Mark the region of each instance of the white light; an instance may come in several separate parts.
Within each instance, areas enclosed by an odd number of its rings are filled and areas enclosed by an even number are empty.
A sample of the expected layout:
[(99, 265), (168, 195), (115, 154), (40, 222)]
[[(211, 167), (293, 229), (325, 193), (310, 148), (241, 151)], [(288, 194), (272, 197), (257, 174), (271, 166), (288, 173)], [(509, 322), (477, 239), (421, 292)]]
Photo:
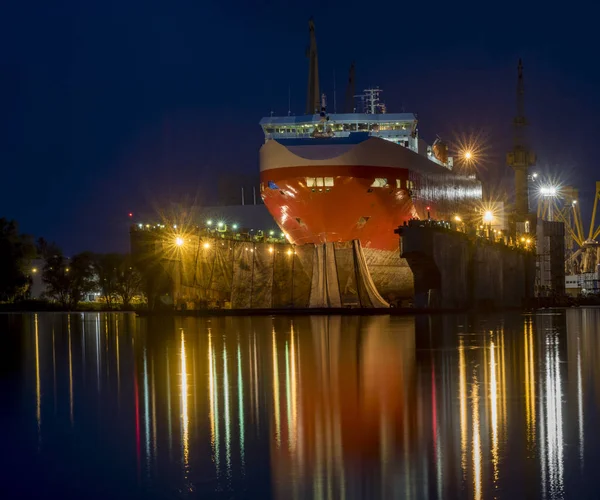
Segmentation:
[(532, 176), (535, 180), (538, 176), (538, 174), (537, 173), (533, 173)]
[(176, 237), (175, 242), (176, 245), (178, 246), (182, 246), (184, 243), (184, 241), (182, 237)]
[(485, 211), (483, 218), (485, 222), (492, 222), (494, 218), (493, 213), (490, 211)]
[(224, 223), (222, 222), (218, 222), (217, 225), (219, 227), (223, 227)]
[(237, 224), (233, 224), (232, 228), (235, 230), (237, 230), (238, 226)]
[(269, 235), (272, 236), (274, 235), (274, 231), (272, 229), (270, 232), (269, 230)]
[(210, 248), (210, 243), (206, 242), (205, 242), (203, 246), (206, 249)]
[(177, 225), (173, 225), (173, 228), (176, 229), (177, 227)]
[(207, 220), (206, 224), (209, 226), (213, 225), (212, 224), (212, 220), (208, 219), (210, 220)]
[(557, 188), (554, 186), (544, 186), (540, 188), (540, 193), (544, 196), (556, 196), (557, 194)]

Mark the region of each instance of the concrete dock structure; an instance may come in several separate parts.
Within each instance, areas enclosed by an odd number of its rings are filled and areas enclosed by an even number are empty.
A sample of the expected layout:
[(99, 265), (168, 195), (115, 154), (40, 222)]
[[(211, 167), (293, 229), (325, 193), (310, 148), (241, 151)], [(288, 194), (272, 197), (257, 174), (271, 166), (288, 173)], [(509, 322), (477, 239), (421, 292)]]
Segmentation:
[(416, 223), (401, 227), (397, 231), (401, 238), (401, 254), (408, 262), (414, 276), (414, 308), (449, 309), (494, 308), (510, 308), (519, 307), (533, 297), (535, 278), (535, 254), (529, 249), (513, 247), (501, 242), (494, 242), (478, 236), (472, 237), (429, 221), (416, 221)]

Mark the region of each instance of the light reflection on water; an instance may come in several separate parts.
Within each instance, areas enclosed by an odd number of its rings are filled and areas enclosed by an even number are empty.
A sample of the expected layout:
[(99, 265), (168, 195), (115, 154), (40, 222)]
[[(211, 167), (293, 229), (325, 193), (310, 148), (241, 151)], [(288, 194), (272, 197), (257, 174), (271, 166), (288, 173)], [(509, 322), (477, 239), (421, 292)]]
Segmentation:
[(232, 498), (547, 498), (595, 498), (595, 463), (600, 457), (596, 420), (600, 388), (600, 309), (581, 309), (529, 315), (410, 317), (305, 317), (285, 318), (139, 319), (127, 314), (43, 314), (2, 316), (0, 326), (19, 340), (12, 347), (22, 351), (18, 374), (2, 376), (14, 396), (13, 406), (8, 399), (8, 450), (13, 461), (1, 472), (25, 493), (56, 491), (101, 497), (110, 494), (152, 497), (199, 495)]

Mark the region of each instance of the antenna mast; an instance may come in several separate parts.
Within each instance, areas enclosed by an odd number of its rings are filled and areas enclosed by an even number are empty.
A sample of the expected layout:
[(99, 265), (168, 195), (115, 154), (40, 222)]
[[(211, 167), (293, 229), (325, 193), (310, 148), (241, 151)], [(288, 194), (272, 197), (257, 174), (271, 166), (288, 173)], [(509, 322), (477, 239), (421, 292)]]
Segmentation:
[(334, 114), (338, 113), (337, 112), (336, 90), (336, 73), (334, 68), (333, 73), (333, 87), (334, 107)]
[(354, 113), (354, 105), (355, 87), (354, 83), (355, 73), (355, 64), (353, 61), (349, 70), (348, 86), (346, 91), (345, 106), (344, 113)]
[(306, 114), (311, 115), (316, 114), (320, 108), (319, 78), (318, 69), (318, 57), (316, 40), (314, 23), (312, 17), (309, 21), (310, 45), (307, 51), (307, 56), (309, 59), (309, 68), (308, 85), (306, 109)]
[(291, 88), (289, 84), (288, 86), (288, 116), (292, 115), (291, 114)]

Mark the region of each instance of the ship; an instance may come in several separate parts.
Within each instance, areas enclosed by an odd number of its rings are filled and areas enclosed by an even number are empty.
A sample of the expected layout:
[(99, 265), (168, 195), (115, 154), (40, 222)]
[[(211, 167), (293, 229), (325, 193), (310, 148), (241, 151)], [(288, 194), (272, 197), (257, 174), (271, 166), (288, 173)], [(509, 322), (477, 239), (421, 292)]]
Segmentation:
[[(381, 99), (382, 90), (377, 87), (367, 89), (358, 96), (354, 94), (354, 63), (351, 67), (343, 113), (329, 113), (326, 95), (319, 92), (318, 59), (314, 24), (312, 19), (309, 23), (310, 42), (308, 87), (306, 113), (300, 116), (268, 116), (259, 121), (266, 139), (260, 150), (260, 193), (265, 205), (290, 242), (297, 245), (350, 242), (359, 239), (378, 289), (388, 292), (407, 280), (394, 275), (394, 267), (406, 267), (399, 255), (399, 239), (393, 230), (413, 219), (453, 220), (482, 198), (482, 186), (474, 174), (456, 169), (447, 145), (439, 138), (430, 146), (419, 135), (417, 116), (413, 112), (389, 113)], [(398, 295), (407, 295), (410, 285), (402, 285), (405, 290)]]

